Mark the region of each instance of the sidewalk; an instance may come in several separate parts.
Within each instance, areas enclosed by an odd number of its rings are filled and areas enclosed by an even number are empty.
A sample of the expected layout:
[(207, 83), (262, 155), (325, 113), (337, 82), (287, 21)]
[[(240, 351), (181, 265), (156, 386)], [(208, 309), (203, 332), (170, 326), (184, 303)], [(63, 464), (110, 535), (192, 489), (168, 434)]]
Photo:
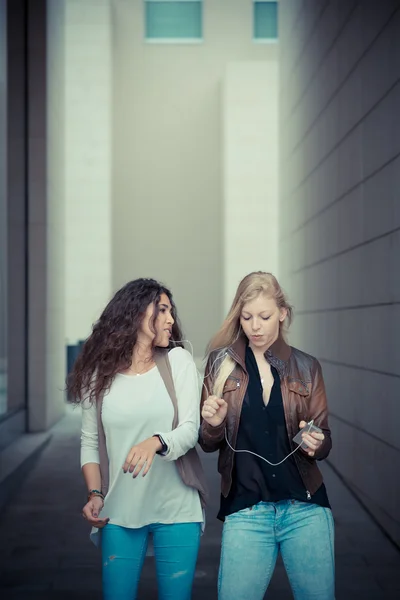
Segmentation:
[[(0, 516), (0, 595), (3, 600), (99, 600), (101, 596), (100, 556), (88, 539), (88, 528), (80, 515), (85, 496), (85, 490), (79, 467), (79, 414), (76, 410), (54, 428), (52, 439), (17, 494)], [(324, 464), (324, 474), (336, 522), (337, 600), (398, 600), (400, 596), (400, 553), (396, 550), (362, 509), (329, 467)], [(216, 587), (221, 531), (221, 523), (215, 519), (219, 497), (215, 455), (201, 455), (213, 492), (209, 508), (206, 532), (202, 540), (195, 581), (193, 600), (217, 600)], [(266, 599), (291, 600), (292, 596), (281, 562), (279, 561)], [(146, 559), (138, 600), (157, 600), (153, 558)]]

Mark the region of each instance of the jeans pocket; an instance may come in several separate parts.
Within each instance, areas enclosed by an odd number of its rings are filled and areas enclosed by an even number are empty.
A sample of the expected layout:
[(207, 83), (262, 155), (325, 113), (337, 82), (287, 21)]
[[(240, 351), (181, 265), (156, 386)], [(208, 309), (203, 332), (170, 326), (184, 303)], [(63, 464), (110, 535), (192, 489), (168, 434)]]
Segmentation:
[(232, 513), (225, 518), (225, 522), (235, 519), (235, 518), (250, 517), (254, 516), (255, 510), (257, 505), (253, 505), (255, 506), (248, 507), (237, 511), (233, 513)]

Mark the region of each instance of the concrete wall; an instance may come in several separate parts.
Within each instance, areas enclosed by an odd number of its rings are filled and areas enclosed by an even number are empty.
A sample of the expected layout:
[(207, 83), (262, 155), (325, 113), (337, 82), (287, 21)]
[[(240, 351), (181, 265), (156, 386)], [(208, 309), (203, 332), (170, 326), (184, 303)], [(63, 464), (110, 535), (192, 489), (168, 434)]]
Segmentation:
[(7, 130), (6, 125), (7, 119), (6, 115), (7, 111), (7, 27), (6, 0), (0, 0), (0, 415), (7, 411), (7, 406), (7, 176)]
[(63, 125), (58, 113), (62, 95), (61, 75), (58, 70), (62, 64), (59, 60), (62, 41), (59, 37), (61, 29), (56, 22), (54, 8), (49, 11), (50, 19), (48, 24), (46, 0), (31, 0), (27, 7), (27, 100), (28, 104), (27, 119), (27, 192), (28, 294), (28, 430), (33, 432), (47, 429), (61, 417), (64, 411), (65, 350), (64, 313), (64, 273), (63, 228), (64, 224), (63, 179)]
[(66, 367), (65, 344), (66, 329), (65, 310), (67, 304), (65, 278), (66, 203), (65, 194), (65, 143), (66, 133), (65, 110), (65, 10), (63, 2), (47, 2), (47, 50), (46, 57), (47, 79), (47, 243), (47, 348), (46, 352), (47, 374), (46, 398), (47, 402), (47, 424), (53, 424), (64, 413), (64, 402), (63, 385), (65, 378)]
[[(34, 141), (42, 144), (36, 155), (32, 154), (33, 166), (37, 169), (37, 161), (44, 160), (47, 182), (43, 189), (41, 178), (29, 182), (30, 202), (39, 208), (32, 212), (34, 221), (29, 230), (30, 257), (40, 252), (40, 259), (30, 259), (30, 280), (32, 284), (29, 306), (31, 313), (35, 310), (32, 298), (45, 293), (45, 335), (30, 336), (29, 359), (34, 365), (44, 365), (46, 376), (42, 378), (41, 368), (30, 368), (29, 413), (31, 430), (40, 430), (53, 424), (64, 412), (64, 389), (66, 370), (66, 344), (74, 344), (88, 335), (92, 324), (109, 298), (111, 286), (111, 229), (110, 206), (111, 141), (110, 120), (111, 81), (110, 60), (110, 5), (108, 0), (65, 0), (58, 2), (49, 2), (47, 10), (47, 52), (31, 65), (32, 78), (40, 67), (45, 73), (45, 98), (40, 97), (41, 86), (35, 83), (36, 94), (42, 101), (47, 130), (44, 141)], [(40, 35), (40, 24), (32, 28), (32, 35)], [(30, 318), (30, 328), (38, 321)]]
[(11, 413), (2, 430), (2, 438), (10, 442), (22, 429), (31, 432), (46, 430), (63, 415), (64, 409), (65, 352), (63, 266), (63, 247), (64, 205), (62, 199), (63, 177), (63, 124), (58, 111), (63, 97), (60, 69), (60, 31), (55, 24), (55, 5), (50, 7), (48, 20), (45, 0), (16, 1), (7, 3), (7, 202), (7, 270), (8, 276), (7, 289), (8, 327), (12, 335), (8, 335), (8, 397), (7, 410)]
[(255, 44), (252, 40), (252, 3), (239, 0), (204, 2), (204, 41), (192, 44), (167, 44), (145, 43), (143, 3), (112, 0), (113, 31), (113, 216), (113, 287), (117, 288), (130, 279), (140, 276), (151, 276), (160, 279), (172, 288), (187, 337), (193, 342), (196, 355), (202, 355), (207, 342), (220, 323), (224, 312), (224, 232), (226, 225), (223, 218), (223, 83), (229, 62), (273, 60), (277, 54), (276, 44)]
[(229, 310), (239, 282), (245, 274), (255, 270), (267, 270), (278, 276), (278, 241), (279, 237), (278, 208), (278, 59), (274, 56), (268, 61), (229, 63), (224, 80), (223, 107), (223, 228), (224, 249), (223, 253), (224, 275), (224, 313)]
[[(22, 0), (7, 3), (7, 178), (7, 314), (8, 328), (12, 333), (7, 340), (8, 372), (8, 392), (7, 407), (8, 411), (22, 411), (26, 408), (28, 387), (27, 374), (28, 370), (27, 337), (28, 328), (26, 307), (27, 293), (27, 157), (26, 149), (27, 141), (27, 122), (25, 97), (26, 65), (25, 8)], [(18, 422), (19, 430), (24, 427), (24, 413)]]
[(65, 99), (63, 110), (63, 119), (65, 131), (65, 151), (64, 156), (65, 174), (65, 297), (66, 341), (70, 344), (75, 344), (89, 335), (91, 326), (108, 300), (111, 292), (111, 105), (110, 0), (63, 0), (55, 4), (63, 5), (64, 15), (63, 34), (64, 44), (64, 58), (62, 64)]
[(26, 182), (27, 190), (26, 205), (27, 275), (27, 317), (28, 339), (27, 347), (28, 359), (28, 427), (30, 431), (39, 431), (48, 427), (46, 394), (48, 371), (51, 367), (51, 353), (55, 348), (48, 348), (47, 307), (48, 295), (51, 291), (53, 274), (48, 271), (48, 234), (50, 229), (48, 220), (47, 197), (47, 73), (46, 65), (47, 47), (47, 29), (46, 2), (42, 0), (34, 0), (26, 4), (26, 42), (27, 46), (26, 101), (27, 105), (26, 114)]
[(334, 447), (330, 460), (348, 484), (395, 540), (400, 544), (400, 520), (398, 510), (400, 502), (400, 439), (398, 434), (400, 419), (400, 278), (400, 121), (398, 117), (400, 102), (400, 2), (393, 0), (375, 2), (309, 1), (287, 0), (281, 3), (280, 26), (281, 70), (281, 279), (298, 311), (290, 340), (321, 359), (329, 396)]

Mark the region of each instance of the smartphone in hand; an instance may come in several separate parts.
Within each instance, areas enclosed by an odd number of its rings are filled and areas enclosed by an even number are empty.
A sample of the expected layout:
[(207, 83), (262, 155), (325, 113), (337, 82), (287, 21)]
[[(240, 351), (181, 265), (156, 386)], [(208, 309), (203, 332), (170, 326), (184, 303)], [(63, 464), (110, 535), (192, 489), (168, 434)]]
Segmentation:
[(310, 434), (314, 432), (322, 433), (322, 430), (318, 427), (313, 424), (313, 421), (310, 421), (304, 428), (299, 431), (293, 439), (294, 442), (304, 449), (308, 448), (307, 444), (302, 440), (302, 434), (305, 433), (310, 433)]

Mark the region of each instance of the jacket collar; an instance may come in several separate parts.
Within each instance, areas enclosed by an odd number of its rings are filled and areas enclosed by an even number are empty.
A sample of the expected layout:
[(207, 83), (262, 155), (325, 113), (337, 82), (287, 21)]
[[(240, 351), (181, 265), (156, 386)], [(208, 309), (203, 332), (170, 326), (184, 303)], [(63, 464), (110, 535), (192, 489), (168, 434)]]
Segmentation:
[[(286, 343), (281, 334), (278, 338), (265, 353), (264, 356), (269, 363), (276, 368), (281, 377), (282, 377), (288, 374), (288, 363), (291, 353), (291, 347)], [(232, 344), (228, 350), (229, 354), (241, 365), (244, 370), (246, 370), (245, 363), (245, 358), (247, 343), (247, 339), (242, 333), (237, 340)]]

